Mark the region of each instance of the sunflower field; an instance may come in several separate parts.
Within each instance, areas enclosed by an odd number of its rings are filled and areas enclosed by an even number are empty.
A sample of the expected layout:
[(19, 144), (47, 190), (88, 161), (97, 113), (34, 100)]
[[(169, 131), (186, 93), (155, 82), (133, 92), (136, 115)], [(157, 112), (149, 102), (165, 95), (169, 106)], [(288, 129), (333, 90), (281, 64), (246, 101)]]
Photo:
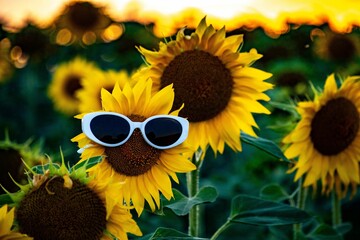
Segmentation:
[(60, 240), (109, 239), (180, 239), (311, 240), (330, 239), (334, 240), (359, 239), (360, 235), (360, 167), (360, 31), (356, 24), (346, 31), (336, 31), (334, 23), (325, 20), (311, 23), (290, 21), (286, 31), (277, 32), (255, 23), (236, 26), (208, 17), (206, 13), (190, 11), (172, 21), (178, 23), (174, 31), (168, 31), (166, 18), (161, 20), (163, 24), (133, 20), (119, 21), (106, 13), (106, 7), (90, 1), (69, 1), (48, 26), (40, 26), (29, 18), (23, 27), (14, 29), (0, 15), (0, 239), (56, 239)]

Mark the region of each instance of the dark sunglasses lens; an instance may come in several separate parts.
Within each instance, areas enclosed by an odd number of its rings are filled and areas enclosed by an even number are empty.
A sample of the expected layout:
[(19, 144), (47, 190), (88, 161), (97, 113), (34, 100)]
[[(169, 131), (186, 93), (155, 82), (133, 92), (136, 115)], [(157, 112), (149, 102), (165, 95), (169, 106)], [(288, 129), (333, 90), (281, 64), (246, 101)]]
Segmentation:
[(180, 138), (182, 131), (182, 127), (180, 123), (176, 120), (175, 119), (167, 118), (163, 117), (165, 118), (157, 118), (150, 121), (146, 124), (145, 129), (145, 134), (149, 141), (158, 146), (168, 146), (174, 143)]
[(95, 137), (101, 141), (105, 143), (112, 144), (118, 143), (124, 140), (125, 140), (128, 135), (130, 130), (130, 126), (128, 122), (124, 119), (120, 117), (112, 115), (100, 115), (93, 118), (90, 123), (90, 128)]

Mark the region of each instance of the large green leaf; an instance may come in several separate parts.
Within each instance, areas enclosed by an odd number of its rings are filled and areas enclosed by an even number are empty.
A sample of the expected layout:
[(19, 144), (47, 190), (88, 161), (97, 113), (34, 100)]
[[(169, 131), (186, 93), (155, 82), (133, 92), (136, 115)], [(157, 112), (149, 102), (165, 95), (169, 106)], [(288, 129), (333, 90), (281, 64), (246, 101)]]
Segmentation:
[(278, 202), (291, 198), (291, 197), (282, 186), (272, 183), (274, 184), (269, 184), (263, 187), (260, 191), (260, 197), (263, 199), (274, 201), (280, 201)]
[(281, 160), (285, 161), (290, 162), (283, 153), (276, 143), (267, 139), (259, 137), (254, 137), (246, 134), (242, 132), (241, 135), (241, 141), (245, 143), (253, 146)]
[(239, 195), (232, 199), (231, 213), (229, 219), (232, 223), (240, 223), (257, 225), (266, 226), (272, 226), (285, 225), (304, 222), (310, 220), (311, 216), (306, 212), (290, 206), (286, 204), (276, 202), (245, 195)]
[(343, 239), (341, 235), (334, 229), (330, 226), (325, 224), (320, 224), (309, 234), (307, 235), (307, 239), (320, 240), (341, 240)]
[(201, 188), (197, 194), (193, 197), (188, 198), (176, 189), (173, 189), (174, 197), (175, 198), (168, 203), (163, 206), (169, 208), (178, 216), (183, 216), (189, 213), (191, 208), (196, 205), (208, 202), (214, 202), (216, 199), (218, 195), (217, 191), (214, 187), (208, 186)]
[(196, 240), (206, 240), (203, 238), (193, 237), (174, 229), (159, 227), (160, 228), (156, 229), (155, 233), (150, 236), (149, 240), (158, 240), (162, 239), (166, 240), (171, 239), (177, 239)]

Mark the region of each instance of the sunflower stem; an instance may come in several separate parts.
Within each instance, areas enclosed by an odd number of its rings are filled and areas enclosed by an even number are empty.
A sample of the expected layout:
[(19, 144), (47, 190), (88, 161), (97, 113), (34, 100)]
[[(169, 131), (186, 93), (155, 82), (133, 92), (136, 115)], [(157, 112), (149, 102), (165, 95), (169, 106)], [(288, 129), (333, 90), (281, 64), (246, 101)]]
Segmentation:
[(332, 191), (332, 223), (334, 228), (335, 228), (341, 224), (342, 222), (341, 202), (340, 195), (339, 197), (336, 193), (336, 191)]
[(229, 226), (230, 228), (231, 223), (229, 219), (228, 221), (225, 222), (213, 235), (210, 239), (210, 240), (214, 240), (218, 238), (222, 232), (224, 232)]
[[(199, 179), (201, 163), (201, 158), (202, 152), (203, 151), (199, 150), (194, 154), (192, 161), (197, 167), (196, 169), (186, 174), (187, 184), (188, 193), (188, 197), (191, 198), (195, 196), (198, 193), (199, 189)], [(189, 213), (189, 224), (188, 233), (189, 235), (194, 237), (198, 237), (200, 232), (200, 205), (196, 205), (191, 208), (191, 209)]]
[[(303, 177), (301, 177), (298, 182), (299, 184), (298, 188), (299, 188), (298, 192), (297, 201), (297, 205), (296, 207), (301, 210), (304, 210), (305, 208), (305, 204), (308, 192), (308, 188), (305, 188), (301, 185), (303, 185)], [(302, 232), (302, 224), (300, 223), (296, 223), (298, 224), (294, 224), (293, 229), (293, 240), (296, 240), (300, 239), (300, 236)]]

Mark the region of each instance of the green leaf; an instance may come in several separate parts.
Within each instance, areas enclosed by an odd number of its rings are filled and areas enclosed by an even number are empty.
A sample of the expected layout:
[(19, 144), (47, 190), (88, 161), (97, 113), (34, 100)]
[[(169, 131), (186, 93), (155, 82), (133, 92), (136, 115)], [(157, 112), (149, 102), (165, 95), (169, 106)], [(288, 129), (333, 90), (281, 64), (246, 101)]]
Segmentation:
[(216, 199), (218, 195), (217, 190), (213, 187), (209, 186), (208, 186), (201, 188), (197, 194), (193, 197), (189, 198), (182, 194), (182, 193), (175, 189), (173, 189), (174, 197), (175, 198), (168, 203), (163, 206), (169, 208), (178, 216), (183, 216), (189, 213), (191, 208), (196, 205), (208, 202), (214, 202)]
[(203, 238), (193, 237), (174, 229), (159, 227), (155, 232), (149, 239), (149, 240), (172, 239), (179, 239), (196, 240), (206, 240)]
[(35, 172), (37, 174), (43, 174), (50, 168), (50, 164), (53, 168), (54, 167), (58, 169), (60, 168), (60, 165), (56, 163), (45, 163), (47, 164), (33, 166), (31, 169), (31, 171)]
[(323, 239), (330, 240), (341, 240), (343, 239), (341, 235), (334, 229), (330, 226), (325, 224), (319, 224), (309, 235), (308, 233), (307, 237), (314, 240), (319, 240)]
[(7, 194), (4, 194), (0, 195), (0, 207), (6, 204), (12, 204), (13, 202), (9, 195)]
[(352, 228), (352, 224), (348, 222), (344, 222), (346, 223), (343, 223), (335, 227), (335, 230), (341, 235), (343, 235), (349, 232)]
[(250, 224), (264, 226), (275, 226), (291, 224), (304, 222), (310, 220), (311, 216), (304, 211), (286, 204), (275, 202), (254, 197), (245, 195), (239, 195), (232, 199), (231, 213), (229, 218), (231, 222)]
[(75, 170), (82, 167), (86, 164), (86, 169), (88, 169), (94, 166), (100, 162), (101, 162), (102, 158), (101, 156), (96, 156), (98, 157), (93, 157), (88, 159), (88, 160), (80, 162), (75, 165), (74, 164), (74, 168)]
[(277, 144), (272, 141), (259, 137), (253, 137), (242, 132), (241, 135), (241, 141), (248, 144), (253, 146), (281, 160), (288, 162), (290, 162), (286, 157), (278, 146)]
[(260, 197), (263, 199), (274, 201), (278, 201), (278, 202), (289, 199), (291, 196), (286, 192), (284, 188), (277, 184), (271, 184), (264, 186), (260, 191)]
[(279, 109), (290, 113), (294, 116), (299, 116), (299, 114), (296, 110), (296, 106), (293, 104), (288, 104), (279, 102), (271, 101), (268, 103), (274, 107)]

